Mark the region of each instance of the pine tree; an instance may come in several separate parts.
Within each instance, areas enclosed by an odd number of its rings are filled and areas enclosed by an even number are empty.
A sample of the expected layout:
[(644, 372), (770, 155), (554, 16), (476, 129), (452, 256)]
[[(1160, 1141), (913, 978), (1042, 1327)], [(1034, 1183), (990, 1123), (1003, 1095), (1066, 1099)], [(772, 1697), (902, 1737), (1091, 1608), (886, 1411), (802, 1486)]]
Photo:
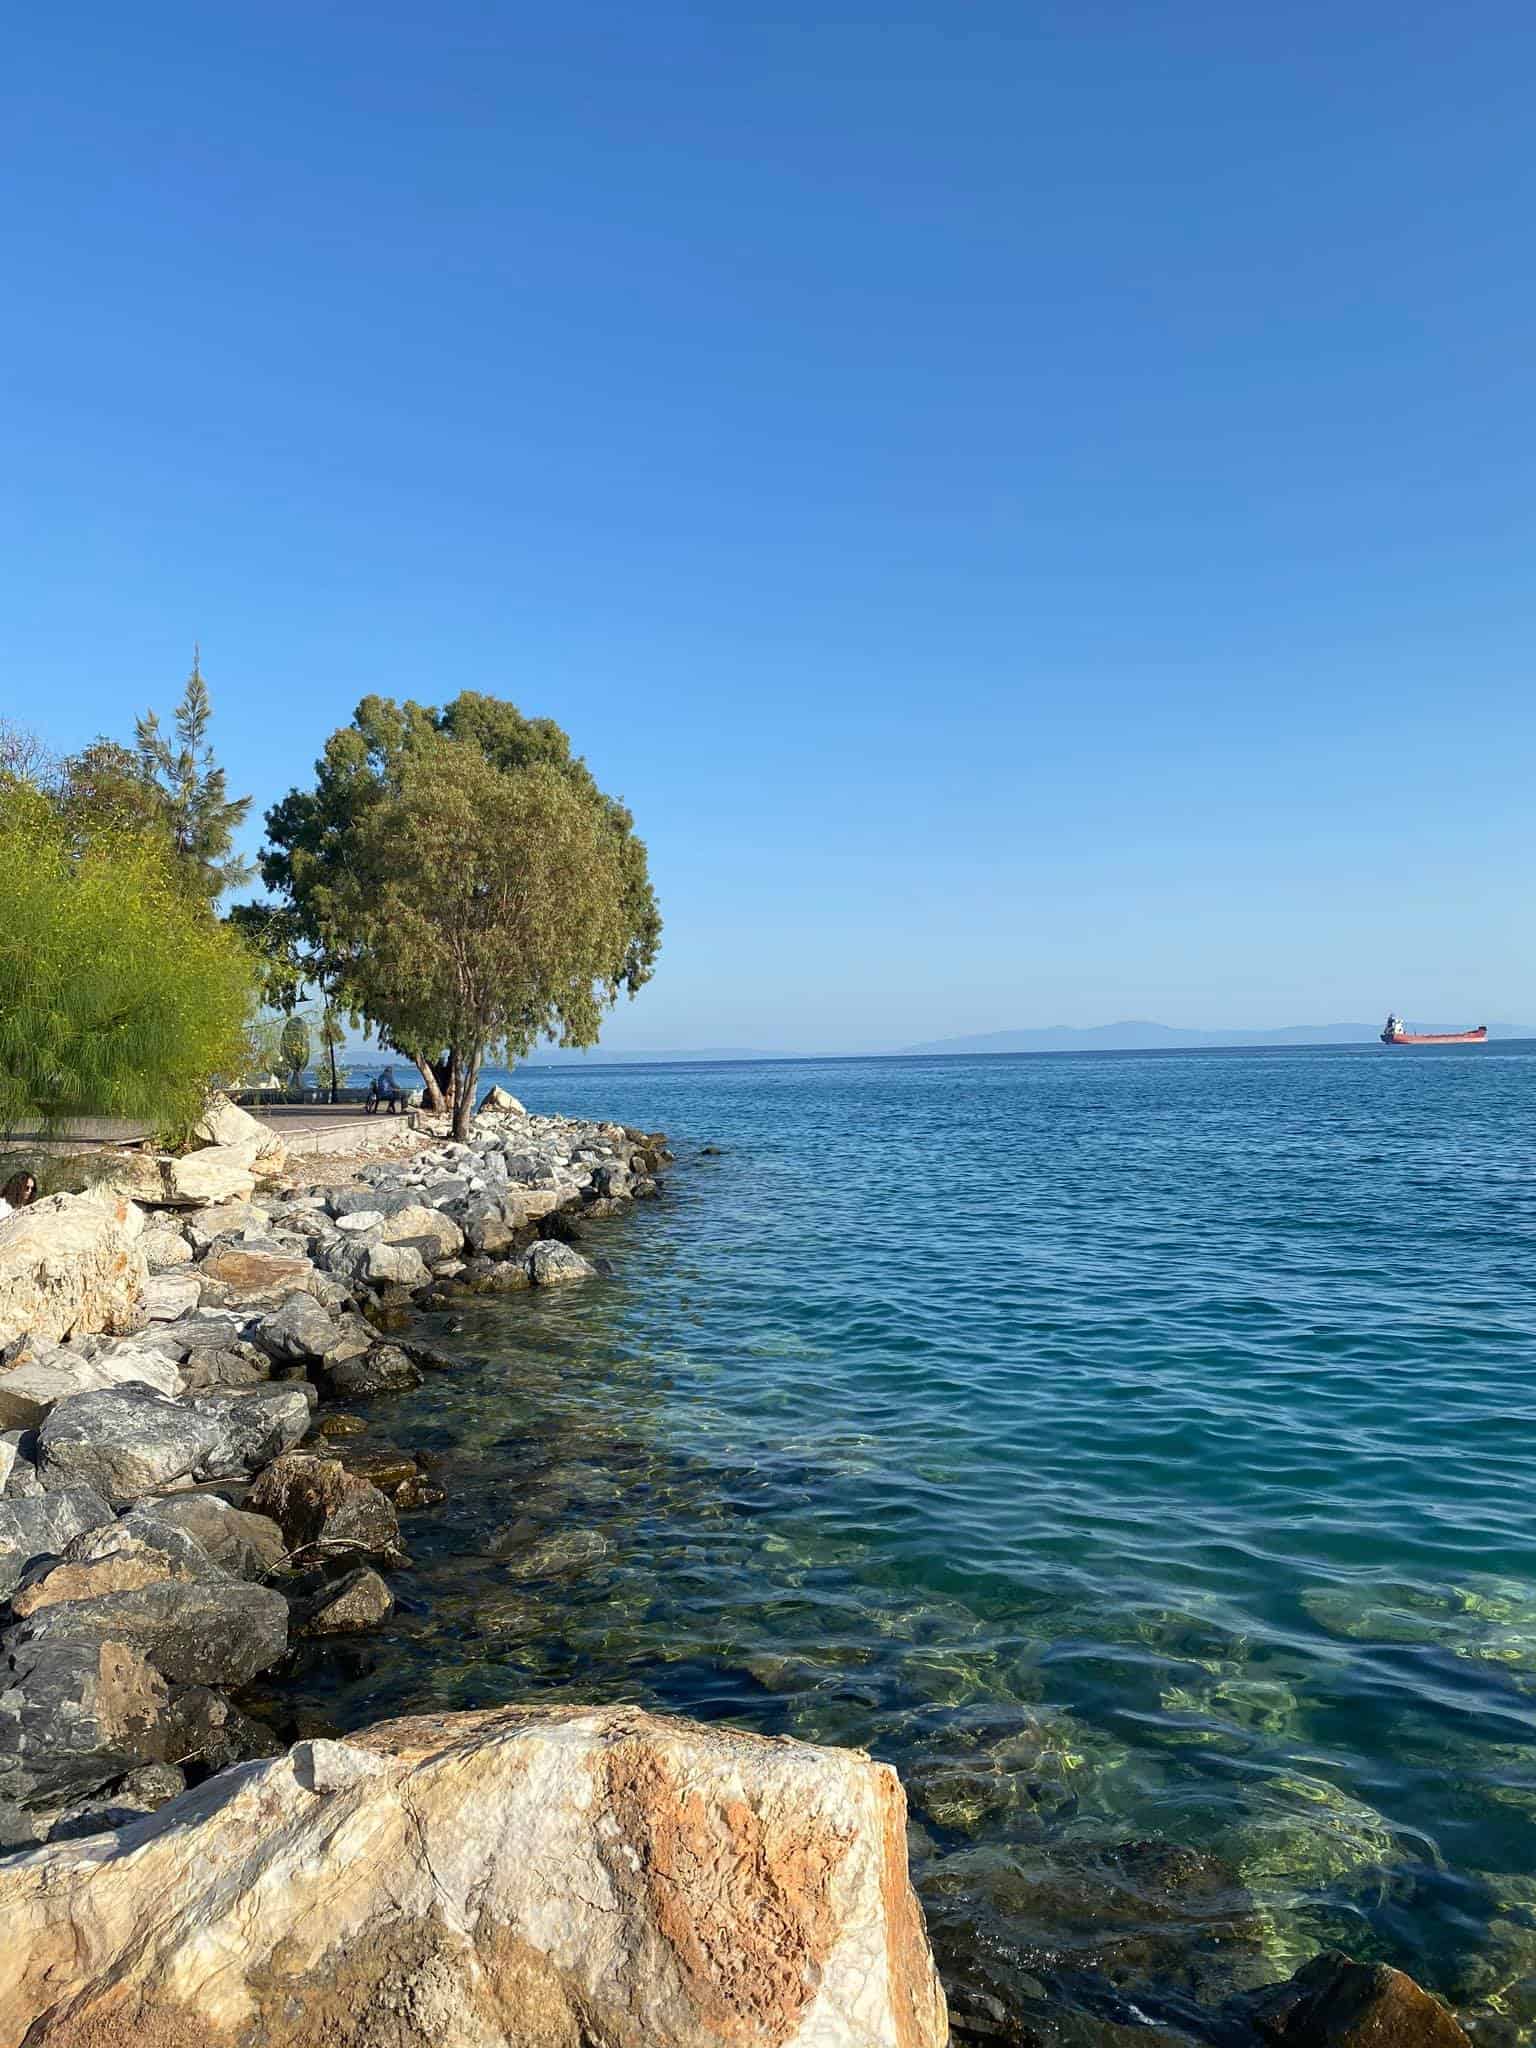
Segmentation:
[(193, 667), (174, 717), (175, 742), (164, 736), (153, 710), (135, 722), (135, 753), (144, 784), (155, 792), (181, 868), (196, 891), (212, 901), (249, 880), (253, 866), (233, 857), (233, 838), (250, 809), (251, 798), (229, 798), (225, 771), (217, 764), (207, 737), (212, 708), (200, 665), (200, 650), (195, 649)]

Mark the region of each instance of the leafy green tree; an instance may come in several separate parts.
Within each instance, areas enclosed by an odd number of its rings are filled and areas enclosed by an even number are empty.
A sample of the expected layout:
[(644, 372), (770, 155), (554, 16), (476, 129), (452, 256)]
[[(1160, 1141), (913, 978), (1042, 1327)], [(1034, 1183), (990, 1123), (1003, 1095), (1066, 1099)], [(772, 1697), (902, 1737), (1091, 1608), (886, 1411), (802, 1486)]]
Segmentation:
[(233, 838), (249, 811), (251, 798), (229, 798), (226, 773), (217, 763), (208, 739), (211, 705), (197, 654), (174, 720), (174, 740), (165, 735), (153, 710), (136, 721), (133, 748), (102, 736), (66, 762), (62, 809), (81, 838), (104, 831), (134, 830), (164, 834), (173, 850), (177, 867), (190, 890), (211, 902), (251, 878), (252, 866), (233, 857)]
[[(515, 1057), (547, 1034), (571, 1045), (595, 1043), (605, 1007), (650, 978), (662, 925), (631, 813), (601, 790), (559, 726), (482, 693), (464, 692), (441, 710), (370, 696), (325, 746), (313, 790), (294, 790), (268, 813), (261, 877), (293, 907), (299, 933), (335, 1001), (419, 1065), (431, 1106), (449, 1109), (462, 1132), (487, 1049)], [(513, 836), (498, 856), (466, 792)]]
[(295, 1014), (287, 1018), (282, 1028), (280, 1044), (284, 1067), (289, 1077), (290, 1085), (296, 1092), (302, 1087), (303, 1077), (310, 1061), (310, 1038), (308, 1026), (303, 1017)]
[(212, 1079), (237, 1075), (244, 1059), (244, 1027), (256, 994), (252, 963), (240, 938), (189, 895), (163, 836), (120, 828), (101, 831), (84, 843), (45, 792), (14, 781), (0, 790), (0, 1129), (35, 1121), (47, 1128), (84, 1115), (139, 1119), (170, 1135), (187, 1130), (201, 1111)]
[(263, 901), (232, 906), (225, 919), (241, 934), (259, 964), (263, 1005), (287, 1017), (302, 1004), (307, 986), (314, 978), (315, 970), (299, 939), (295, 914), (290, 907)]

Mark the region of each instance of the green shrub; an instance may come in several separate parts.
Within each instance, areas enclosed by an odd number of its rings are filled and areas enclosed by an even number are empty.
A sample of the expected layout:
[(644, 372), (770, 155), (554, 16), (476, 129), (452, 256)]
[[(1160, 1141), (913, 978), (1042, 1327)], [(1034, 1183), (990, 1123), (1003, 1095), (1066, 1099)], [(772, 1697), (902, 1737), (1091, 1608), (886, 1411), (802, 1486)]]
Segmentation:
[(246, 945), (179, 880), (175, 856), (160, 836), (124, 825), (79, 838), (42, 791), (19, 781), (0, 779), (0, 1133), (30, 1122), (49, 1127), (87, 1116), (133, 1119), (174, 1137), (196, 1121), (212, 1080), (237, 1075), (245, 1060), (243, 1030), (254, 1002), (256, 972)]

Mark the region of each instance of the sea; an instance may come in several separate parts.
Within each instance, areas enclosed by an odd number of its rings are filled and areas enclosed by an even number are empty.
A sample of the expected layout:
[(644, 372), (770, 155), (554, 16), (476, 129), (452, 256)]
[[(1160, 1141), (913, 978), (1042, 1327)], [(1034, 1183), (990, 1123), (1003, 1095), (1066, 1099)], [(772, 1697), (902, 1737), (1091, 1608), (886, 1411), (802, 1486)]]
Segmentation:
[(1328, 1947), (1400, 1965), (1455, 2004), (1480, 2042), (1536, 2040), (1536, 1042), (1461, 1048), (1365, 1047), (525, 1068), (506, 1081), (529, 1107), (665, 1129), (678, 1156), (661, 1197), (584, 1231), (609, 1274), (588, 1288), (467, 1302), (427, 1330), (459, 1362), (414, 1393), (371, 1406), (368, 1439), (428, 1455), (448, 1499), (404, 1524), (414, 1564), (379, 1635), (315, 1647), (275, 1708), (296, 1728), (348, 1728), (387, 1713), (520, 1701), (624, 1701), (874, 1753), (898, 1766), (909, 1792), (911, 1865), (957, 2014), (982, 2039), (1078, 2044), (1121, 2025), (1219, 2035), (1222, 2009)]

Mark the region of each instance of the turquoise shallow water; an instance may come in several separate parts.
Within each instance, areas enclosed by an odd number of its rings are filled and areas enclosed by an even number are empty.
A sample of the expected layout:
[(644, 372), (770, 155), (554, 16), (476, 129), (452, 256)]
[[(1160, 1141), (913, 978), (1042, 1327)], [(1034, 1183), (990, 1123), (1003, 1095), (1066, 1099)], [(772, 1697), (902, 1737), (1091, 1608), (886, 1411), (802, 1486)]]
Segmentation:
[(417, 1565), (384, 1637), (314, 1653), (300, 1690), (343, 1725), (404, 1707), (525, 1697), (624, 1698), (872, 1749), (901, 1766), (912, 1796), (914, 1869), (959, 2002), (1068, 2040), (1082, 2016), (1183, 2019), (1331, 1944), (1399, 1962), (1458, 2002), (1485, 2040), (1528, 2040), (1536, 2015), (1536, 1328), (1532, 1290), (1535, 1045), (1440, 1051), (1338, 1050), (523, 1070), (514, 1083), (527, 1105), (667, 1128), (680, 1156), (665, 1200), (590, 1231), (615, 1273), (586, 1291), (470, 1304), (443, 1334), (465, 1363), (368, 1417), (377, 1438), (440, 1451), (448, 1504), (407, 1524)]

